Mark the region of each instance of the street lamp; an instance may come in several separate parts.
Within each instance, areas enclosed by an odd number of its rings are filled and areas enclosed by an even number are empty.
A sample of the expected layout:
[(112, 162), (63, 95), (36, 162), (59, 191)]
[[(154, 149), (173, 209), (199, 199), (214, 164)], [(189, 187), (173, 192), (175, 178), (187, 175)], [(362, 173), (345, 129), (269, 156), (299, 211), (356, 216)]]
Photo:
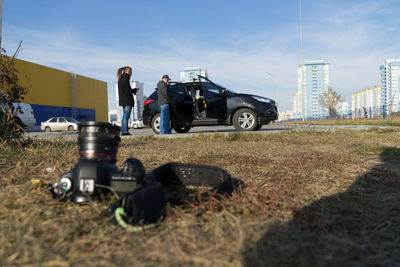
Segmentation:
[(302, 15), (302, 2), (303, 1), (299, 0), (299, 4), (300, 20), (300, 34), (301, 50), (301, 63), (303, 66), (304, 62), (303, 47), (303, 32)]

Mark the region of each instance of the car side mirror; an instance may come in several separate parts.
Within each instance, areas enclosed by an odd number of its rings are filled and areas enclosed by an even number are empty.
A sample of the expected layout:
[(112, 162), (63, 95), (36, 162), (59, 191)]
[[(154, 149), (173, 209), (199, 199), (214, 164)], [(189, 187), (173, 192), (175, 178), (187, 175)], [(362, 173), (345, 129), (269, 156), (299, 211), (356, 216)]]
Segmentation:
[(225, 89), (220, 89), (220, 95), (221, 95), (225, 94), (227, 90)]

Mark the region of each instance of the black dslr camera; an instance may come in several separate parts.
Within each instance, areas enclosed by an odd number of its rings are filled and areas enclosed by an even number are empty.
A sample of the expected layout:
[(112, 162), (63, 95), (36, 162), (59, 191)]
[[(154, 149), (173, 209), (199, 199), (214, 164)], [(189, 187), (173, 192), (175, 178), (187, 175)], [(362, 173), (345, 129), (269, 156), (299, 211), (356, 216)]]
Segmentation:
[(71, 197), (73, 202), (78, 203), (85, 203), (96, 197), (107, 194), (113, 191), (118, 193), (131, 192), (143, 178), (145, 174), (145, 170), (143, 165), (138, 159), (132, 158), (127, 159), (121, 171), (115, 165), (119, 142), (121, 127), (106, 123), (90, 121), (78, 124), (78, 140), (80, 157), (78, 163), (69, 171), (61, 175), (59, 182), (48, 186), (50, 190), (55, 198), (66, 199)]

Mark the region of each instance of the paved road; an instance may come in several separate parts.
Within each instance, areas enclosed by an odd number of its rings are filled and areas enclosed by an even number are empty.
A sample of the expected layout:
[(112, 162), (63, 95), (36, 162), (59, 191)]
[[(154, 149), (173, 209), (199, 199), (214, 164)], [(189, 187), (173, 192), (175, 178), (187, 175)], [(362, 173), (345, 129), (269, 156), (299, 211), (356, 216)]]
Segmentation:
[[(135, 129), (130, 129), (129, 132), (134, 136), (154, 136), (166, 138), (175, 138), (193, 136), (197, 134), (218, 133), (233, 133), (238, 131), (232, 126), (208, 126), (206, 127), (193, 127), (188, 133), (184, 134), (176, 134), (173, 130), (173, 134), (169, 135), (159, 136), (161, 135), (155, 135), (151, 128)], [(73, 139), (77, 138), (77, 132), (70, 132), (66, 131), (60, 132), (52, 132), (48, 133), (40, 131), (36, 127), (25, 133), (32, 139), (56, 139), (58, 138)], [(264, 126), (258, 131), (250, 133), (256, 133), (277, 132), (289, 129), (286, 125), (273, 124)], [(122, 136), (122, 138), (129, 138), (132, 136)]]
[[(305, 131), (309, 130), (320, 131), (333, 131), (345, 129), (352, 130), (365, 130), (373, 128), (386, 128), (399, 129), (399, 127), (391, 126), (378, 126), (356, 125), (346, 125), (328, 126), (322, 125), (292, 124), (285, 124), (273, 123), (268, 125), (264, 125), (259, 131), (251, 132), (247, 132), (245, 133), (260, 134), (275, 133), (283, 131)], [(151, 128), (135, 129), (130, 129), (131, 136), (124, 136), (121, 138), (129, 138), (133, 136), (153, 136), (161, 138), (173, 138), (192, 137), (198, 134), (220, 133), (227, 134), (237, 132), (233, 126), (209, 126), (205, 127), (193, 127), (187, 134), (178, 134), (174, 133), (170, 135), (155, 135)], [(53, 132), (47, 133), (34, 128), (25, 134), (32, 139), (55, 139), (59, 138), (70, 139), (77, 139), (77, 132)]]

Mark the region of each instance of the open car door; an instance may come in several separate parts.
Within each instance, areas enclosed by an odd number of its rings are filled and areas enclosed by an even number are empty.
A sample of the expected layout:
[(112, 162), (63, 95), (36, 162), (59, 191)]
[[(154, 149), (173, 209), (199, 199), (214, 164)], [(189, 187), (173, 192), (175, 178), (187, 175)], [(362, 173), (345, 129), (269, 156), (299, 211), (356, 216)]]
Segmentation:
[(216, 87), (212, 83), (208, 82), (201, 82), (201, 86), (204, 97), (206, 118), (209, 119), (217, 119), (218, 122), (225, 121), (227, 116), (227, 103), (226, 96), (224, 93), (223, 89)]
[(182, 83), (170, 83), (168, 90), (168, 94), (170, 101), (171, 112), (171, 117), (173, 126), (190, 126), (194, 118), (193, 109), (193, 101), (187, 90), (186, 86)]

